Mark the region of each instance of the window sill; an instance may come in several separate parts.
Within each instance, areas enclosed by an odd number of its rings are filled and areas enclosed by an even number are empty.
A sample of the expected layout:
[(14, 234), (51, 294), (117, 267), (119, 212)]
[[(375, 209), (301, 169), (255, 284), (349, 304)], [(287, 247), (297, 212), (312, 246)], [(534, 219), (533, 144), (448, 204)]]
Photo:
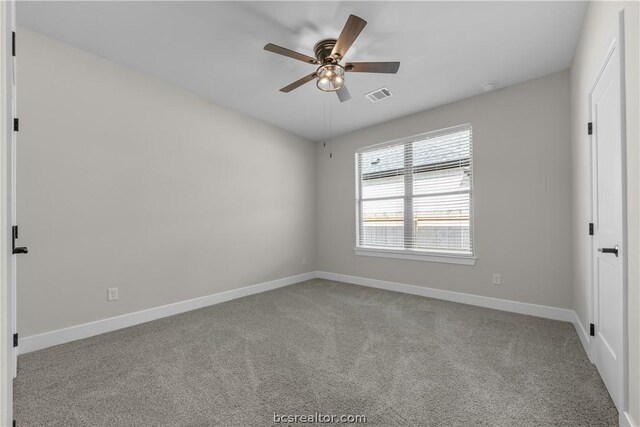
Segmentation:
[(361, 256), (368, 256), (400, 259), (420, 261), (434, 262), (455, 264), (468, 265), (475, 265), (476, 257), (472, 256), (447, 254), (428, 253), (415, 251), (399, 250), (386, 249), (368, 248), (354, 248), (355, 254)]

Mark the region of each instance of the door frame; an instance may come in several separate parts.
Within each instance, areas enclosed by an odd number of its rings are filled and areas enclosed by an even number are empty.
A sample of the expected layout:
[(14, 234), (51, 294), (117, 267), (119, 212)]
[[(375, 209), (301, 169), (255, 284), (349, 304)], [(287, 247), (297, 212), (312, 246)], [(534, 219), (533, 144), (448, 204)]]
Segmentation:
[[(628, 271), (627, 186), (626, 122), (626, 109), (624, 31), (624, 9), (618, 13), (618, 18), (612, 30), (607, 37), (609, 41), (606, 51), (599, 63), (599, 68), (593, 79), (587, 98), (589, 123), (593, 123), (592, 110), (592, 95), (599, 80), (614, 50), (618, 51), (620, 87), (621, 166), (622, 190), (622, 240), (620, 244), (621, 250), (623, 298), (622, 306), (622, 357), (620, 362), (622, 375), (621, 394), (622, 398), (621, 407), (617, 409), (621, 415), (628, 409), (628, 304)], [(590, 284), (588, 291), (588, 300), (589, 322), (594, 324), (596, 285), (594, 270), (594, 238), (589, 238), (589, 268), (588, 277)], [(594, 189), (593, 185), (594, 171), (594, 142), (593, 135), (588, 135), (589, 149), (589, 220), (592, 224), (594, 220)], [(594, 364), (595, 344), (593, 337), (589, 337), (588, 356), (589, 360)]]

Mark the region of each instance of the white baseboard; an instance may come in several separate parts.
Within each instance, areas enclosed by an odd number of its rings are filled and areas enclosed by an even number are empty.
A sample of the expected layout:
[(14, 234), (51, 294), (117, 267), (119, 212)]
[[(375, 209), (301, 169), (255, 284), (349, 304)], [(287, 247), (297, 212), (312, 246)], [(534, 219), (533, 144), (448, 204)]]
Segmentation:
[(634, 422), (629, 413), (625, 411), (626, 412), (620, 412), (619, 415), (619, 423), (620, 427), (638, 427), (638, 424)]
[(583, 347), (589, 359), (589, 360), (593, 362), (591, 354), (590, 337), (589, 333), (587, 331), (584, 327), (579, 318), (576, 312), (574, 310), (573, 314), (573, 318), (572, 322), (577, 333), (579, 337)]
[(399, 283), (380, 280), (340, 274), (318, 271), (316, 276), (319, 278), (349, 283), (427, 297), (460, 303), (500, 310), (573, 323), (574, 319), (574, 311), (569, 309), (546, 306), (514, 301), (457, 292)]
[(18, 355), (128, 327), (165, 317), (255, 294), (290, 285), (317, 277), (324, 279), (383, 289), (494, 309), (573, 323), (584, 347), (588, 354), (589, 336), (573, 310), (514, 301), (400, 283), (319, 271), (288, 277), (241, 288), (183, 301), (109, 318), (21, 338), (18, 348)]
[(118, 316), (69, 327), (26, 337), (19, 339), (18, 354), (22, 354), (116, 330), (208, 306), (267, 291), (315, 278), (316, 271), (302, 274), (209, 295), (152, 308)]

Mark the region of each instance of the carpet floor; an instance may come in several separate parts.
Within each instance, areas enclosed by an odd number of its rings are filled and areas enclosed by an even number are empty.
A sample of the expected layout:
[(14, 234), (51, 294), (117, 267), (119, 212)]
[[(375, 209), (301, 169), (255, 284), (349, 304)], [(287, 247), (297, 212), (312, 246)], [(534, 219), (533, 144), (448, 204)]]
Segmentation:
[(316, 279), (305, 282), (20, 356), (14, 387), (17, 426), (258, 426), (274, 424), (274, 414), (364, 415), (368, 425), (617, 426), (619, 416), (594, 366), (587, 359), (572, 324), (342, 283)]

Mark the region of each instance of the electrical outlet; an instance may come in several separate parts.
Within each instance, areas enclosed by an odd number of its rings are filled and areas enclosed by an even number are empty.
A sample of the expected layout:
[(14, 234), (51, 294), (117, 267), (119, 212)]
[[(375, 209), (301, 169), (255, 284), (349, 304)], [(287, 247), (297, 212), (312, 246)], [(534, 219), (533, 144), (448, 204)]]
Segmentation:
[(501, 283), (501, 275), (499, 274), (493, 274), (493, 284), (496, 285), (500, 285)]
[(118, 288), (109, 288), (108, 290), (107, 297), (108, 301), (113, 301), (118, 299)]
[(302, 265), (306, 265), (307, 264), (307, 260), (306, 257), (304, 257), (301, 259)]

